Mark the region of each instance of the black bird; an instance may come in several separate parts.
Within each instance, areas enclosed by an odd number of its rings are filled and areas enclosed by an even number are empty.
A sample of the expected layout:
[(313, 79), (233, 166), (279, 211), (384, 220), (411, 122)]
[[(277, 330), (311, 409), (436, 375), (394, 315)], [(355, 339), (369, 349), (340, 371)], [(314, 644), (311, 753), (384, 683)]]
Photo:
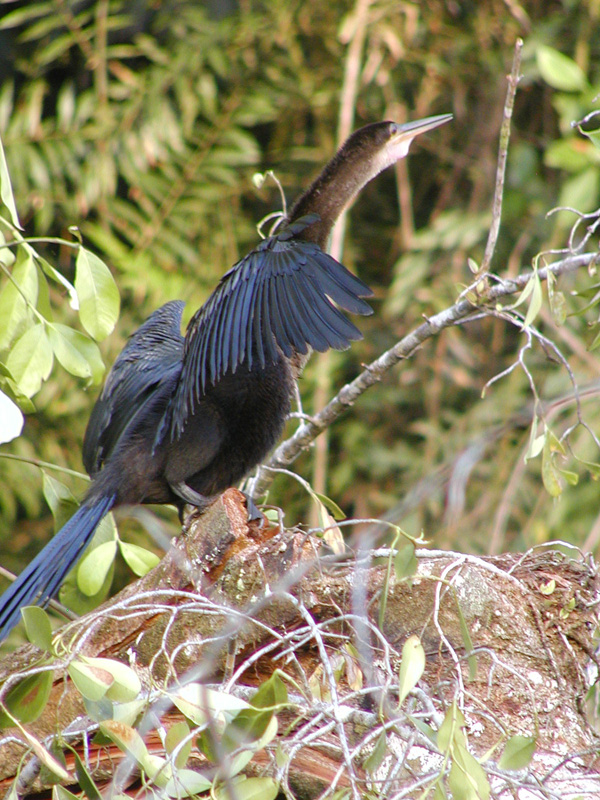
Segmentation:
[(389, 122), (370, 124), (354, 133), (295, 204), (278, 230), (226, 273), (211, 296), (192, 318), (184, 338), (180, 333), (183, 302), (169, 302), (158, 310), (132, 335), (115, 362), (90, 418), (83, 445), (83, 462), (93, 481), (79, 509), (20, 575), (0, 599), (0, 641), (18, 622), (21, 608), (34, 602), (45, 604), (52, 597), (89, 542), (102, 517), (115, 506), (144, 503), (174, 504), (181, 511), (187, 502), (202, 509), (262, 461), (279, 438), (289, 412), (294, 383), (312, 350), (345, 349), (362, 334), (339, 310), (368, 315), (372, 310), (363, 298), (372, 294), (368, 287), (324, 251), (332, 225), (366, 183), (405, 155), (414, 137), (452, 119), (448, 114), (404, 124)]

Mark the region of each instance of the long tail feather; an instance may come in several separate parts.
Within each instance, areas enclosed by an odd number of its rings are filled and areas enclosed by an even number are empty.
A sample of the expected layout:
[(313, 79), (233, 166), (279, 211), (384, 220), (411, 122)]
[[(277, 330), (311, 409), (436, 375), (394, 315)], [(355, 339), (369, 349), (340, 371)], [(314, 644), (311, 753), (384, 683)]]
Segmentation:
[(21, 608), (32, 604), (45, 605), (57, 591), (66, 575), (89, 543), (99, 522), (114, 504), (115, 494), (86, 498), (78, 510), (19, 576), (0, 598), (0, 642), (19, 621)]

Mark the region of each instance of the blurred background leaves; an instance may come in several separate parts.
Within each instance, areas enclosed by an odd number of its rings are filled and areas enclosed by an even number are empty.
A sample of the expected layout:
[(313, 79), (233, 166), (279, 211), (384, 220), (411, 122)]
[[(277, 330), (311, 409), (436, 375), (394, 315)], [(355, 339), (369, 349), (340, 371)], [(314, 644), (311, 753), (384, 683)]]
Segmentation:
[[(77, 224), (86, 245), (108, 263), (121, 292), (122, 312), (116, 331), (100, 345), (105, 362), (111, 364), (126, 338), (160, 303), (185, 298), (187, 320), (226, 269), (258, 242), (256, 223), (281, 205), (276, 187), (269, 181), (257, 189), (252, 174), (274, 168), (290, 202), (335, 150), (345, 65), (357, 31), (357, 8), (350, 2), (153, 0), (46, 0), (0, 3), (0, 129), (20, 217), (28, 235), (70, 237), (69, 226)], [(471, 278), (467, 258), (480, 263), (487, 235), (506, 82), (516, 37), (524, 37), (523, 77), (516, 100), (500, 237), (492, 268), (509, 277), (528, 268), (537, 252), (566, 246), (574, 214), (545, 215), (559, 203), (590, 213), (600, 205), (600, 149), (570, 124), (600, 106), (599, 0), (552, 2), (375, 0), (362, 6), (368, 16), (358, 72), (354, 127), (387, 117), (400, 121), (451, 111), (455, 121), (418, 140), (407, 160), (366, 188), (353, 209), (346, 227), (343, 260), (376, 290), (375, 316), (359, 322), (366, 339), (328, 362), (334, 386), (339, 386), (421, 320), (451, 304)], [(555, 501), (542, 486), (541, 457), (526, 462), (534, 402), (527, 376), (517, 369), (481, 395), (485, 383), (514, 362), (525, 340), (519, 328), (492, 317), (444, 332), (372, 390), (331, 431), (325, 490), (350, 516), (388, 516), (412, 534), (424, 533), (435, 545), (477, 552), (523, 549), (558, 537), (596, 550), (600, 542), (600, 494), (591, 474), (567, 453), (563, 464), (581, 476)], [(56, 366), (35, 399), (37, 414), (28, 416), (23, 436), (2, 449), (6, 452), (79, 470), (83, 430), (97, 391)], [(0, 459), (0, 563), (18, 572), (52, 532), (52, 519), (42, 496), (42, 474), (32, 465)], [(595, 309), (555, 325), (545, 294), (538, 325), (566, 354), (583, 394), (583, 415), (592, 430), (600, 431), (600, 358), (588, 346)], [(525, 356), (557, 437), (576, 420), (572, 386), (565, 369), (536, 345)], [(310, 499), (294, 481), (279, 476), (268, 497), (294, 521), (306, 521)], [(591, 280), (586, 272), (559, 281), (570, 315), (585, 304), (571, 292), (586, 290)], [(73, 259), (66, 246), (39, 244), (39, 252), (73, 281)], [(579, 426), (570, 437), (570, 448), (581, 458), (595, 463), (600, 457), (591, 434)], [(50, 286), (59, 324), (77, 324), (62, 286)], [(300, 384), (310, 414), (318, 367), (313, 361)], [(311, 477), (311, 452), (295, 464), (305, 477)], [(131, 526), (129, 541), (146, 543), (144, 531)], [(160, 516), (176, 531), (176, 514), (163, 509)], [(80, 497), (86, 483), (73, 477), (70, 488)]]

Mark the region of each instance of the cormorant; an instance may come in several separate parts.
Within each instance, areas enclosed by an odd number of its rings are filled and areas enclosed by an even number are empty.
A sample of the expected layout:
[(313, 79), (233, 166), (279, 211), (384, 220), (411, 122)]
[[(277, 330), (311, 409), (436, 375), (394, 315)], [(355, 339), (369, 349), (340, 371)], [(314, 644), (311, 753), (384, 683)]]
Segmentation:
[(450, 113), (403, 124), (384, 122), (368, 125), (353, 133), (305, 193), (296, 201), (283, 224), (222, 277), (216, 289), (191, 320), (184, 338), (180, 333), (183, 302), (173, 301), (160, 308), (133, 334), (116, 360), (90, 418), (83, 445), (83, 462), (93, 481), (79, 509), (0, 597), (0, 641), (16, 625), (23, 605), (48, 603), (84, 550), (103, 516), (117, 505), (147, 503), (174, 504), (181, 512), (186, 502), (203, 509), (228, 487), (236, 484), (266, 457), (281, 433), (289, 411), (295, 381), (312, 350), (345, 349), (362, 334), (338, 309), (358, 314), (372, 313), (364, 298), (372, 295), (370, 288), (324, 251), (333, 223), (363, 187), (381, 171), (406, 155), (413, 138), (452, 119)]

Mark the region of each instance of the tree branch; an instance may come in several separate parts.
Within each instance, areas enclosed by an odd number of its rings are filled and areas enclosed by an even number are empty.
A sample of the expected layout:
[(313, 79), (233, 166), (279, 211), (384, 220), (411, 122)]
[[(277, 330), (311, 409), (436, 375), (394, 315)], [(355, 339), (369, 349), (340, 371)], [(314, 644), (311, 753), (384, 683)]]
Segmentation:
[[(465, 319), (475, 311), (480, 311), (485, 304), (493, 304), (522, 290), (534, 273), (529, 271), (510, 279), (499, 279), (498, 283), (490, 287), (479, 297), (480, 303), (476, 305), (467, 298), (460, 299), (454, 305), (432, 316), (404, 337), (393, 347), (367, 366), (352, 382), (344, 386), (334, 398), (315, 416), (301, 424), (293, 435), (276, 449), (265, 467), (280, 468), (288, 466), (314, 441), (319, 434), (355, 403), (359, 396), (378, 381), (394, 366), (400, 361), (409, 358), (421, 345), (441, 331)], [(599, 253), (586, 253), (575, 256), (571, 255), (537, 270), (540, 280), (546, 280), (549, 273), (557, 277), (564, 274), (572, 273), (583, 267), (588, 267), (600, 261)], [(248, 492), (255, 497), (263, 495), (270, 485), (275, 475), (262, 466), (248, 483)]]
[(523, 40), (518, 38), (516, 42), (511, 72), (508, 78), (508, 86), (504, 109), (503, 118), (500, 134), (499, 151), (497, 167), (495, 191), (492, 207), (492, 221), (480, 270), (482, 274), (487, 271), (492, 260), (498, 236), (500, 225), (506, 164), (510, 137), (510, 129), (515, 97), (518, 83), (520, 79), (519, 73), (523, 46)]

